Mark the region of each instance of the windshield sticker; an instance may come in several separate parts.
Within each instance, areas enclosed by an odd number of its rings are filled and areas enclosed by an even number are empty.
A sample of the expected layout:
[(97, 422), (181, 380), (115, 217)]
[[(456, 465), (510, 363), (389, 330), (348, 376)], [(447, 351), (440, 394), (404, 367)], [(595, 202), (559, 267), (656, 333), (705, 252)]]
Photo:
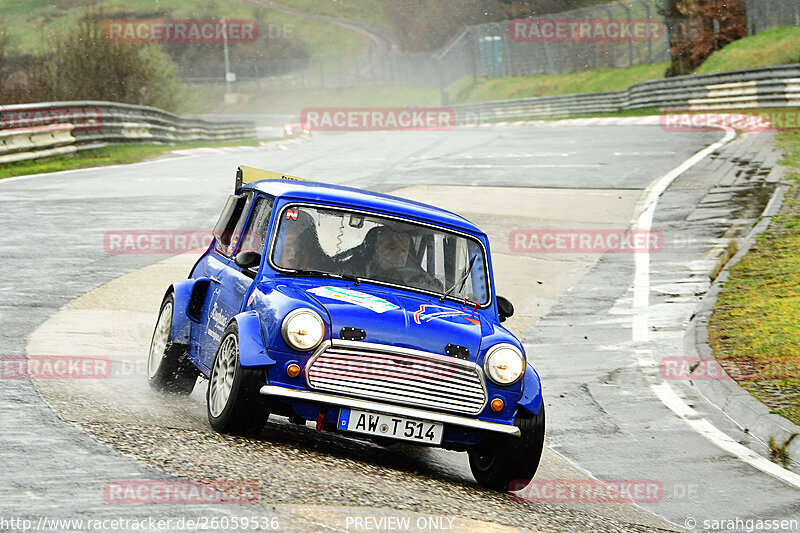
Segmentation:
[(329, 286), (317, 287), (307, 291), (317, 296), (342, 301), (369, 309), (377, 313), (382, 313), (396, 309), (400, 307), (391, 303), (386, 300), (363, 292), (347, 289)]
[(480, 325), (480, 321), (469, 316), (465, 312), (442, 306), (426, 304), (422, 304), (419, 309), (414, 314), (414, 321), (418, 324), (430, 321), (437, 318), (454, 317), (460, 317), (473, 324)]

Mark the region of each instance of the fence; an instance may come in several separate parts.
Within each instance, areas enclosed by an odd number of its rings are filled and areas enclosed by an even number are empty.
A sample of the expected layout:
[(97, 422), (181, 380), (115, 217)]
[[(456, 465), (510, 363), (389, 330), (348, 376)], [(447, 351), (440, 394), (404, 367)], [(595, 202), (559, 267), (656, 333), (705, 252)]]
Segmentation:
[(658, 108), (688, 111), (737, 110), (792, 107), (800, 107), (800, 64), (695, 76), (686, 76), (635, 84), (625, 91), (510, 100), (453, 106), (460, 124), (469, 124), (513, 119), (560, 118), (621, 112), (627, 110)]
[(0, 106), (0, 164), (102, 147), (111, 144), (146, 142), (151, 143), (169, 143), (199, 141), (217, 141), (256, 138), (255, 124), (247, 122), (214, 122), (182, 117), (151, 107), (95, 101), (78, 101)]
[(755, 35), (769, 29), (777, 27), (794, 26), (800, 26), (800, 0), (745, 0), (747, 12), (747, 22), (749, 35)]

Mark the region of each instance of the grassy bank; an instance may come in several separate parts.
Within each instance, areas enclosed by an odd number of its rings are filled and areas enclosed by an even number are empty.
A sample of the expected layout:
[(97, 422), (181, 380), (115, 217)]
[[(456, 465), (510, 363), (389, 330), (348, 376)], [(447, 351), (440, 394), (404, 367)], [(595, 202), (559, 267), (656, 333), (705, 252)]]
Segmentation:
[(697, 70), (694, 74), (706, 74), (734, 70), (755, 68), (767, 66), (794, 63), (800, 62), (800, 27), (786, 27), (769, 30), (757, 35), (734, 42), (709, 57)]
[(72, 154), (6, 164), (0, 164), (0, 179), (42, 173), (46, 173), (85, 168), (140, 162), (174, 150), (205, 147), (246, 146), (258, 146), (260, 141), (252, 140), (243, 140), (211, 143), (181, 143), (174, 145), (161, 145), (151, 144), (110, 146), (103, 148), (79, 152)]
[(779, 134), (780, 147), (789, 155), (783, 163), (790, 168), (789, 178), (793, 184), (780, 215), (774, 218), (768, 230), (760, 236), (752, 249), (731, 271), (710, 322), (710, 343), (715, 355), (745, 389), (772, 408), (774, 412), (800, 425), (800, 345), (797, 338), (800, 324), (800, 199), (800, 132), (792, 131)]
[(450, 87), (451, 97), (454, 103), (468, 103), (542, 96), (554, 96), (572, 94), (614, 91), (627, 89), (631, 85), (638, 82), (662, 78), (669, 65), (665, 63), (637, 66), (629, 68), (610, 69), (601, 69), (572, 73), (533, 76), (492, 78), (480, 81), (476, 84), (471, 82), (458, 82)]

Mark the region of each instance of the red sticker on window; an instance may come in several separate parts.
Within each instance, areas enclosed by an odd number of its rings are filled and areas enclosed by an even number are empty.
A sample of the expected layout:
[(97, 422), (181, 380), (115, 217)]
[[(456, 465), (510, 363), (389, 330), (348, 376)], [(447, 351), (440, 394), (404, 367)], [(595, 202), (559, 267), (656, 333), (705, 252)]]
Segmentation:
[(294, 209), (296, 210), (288, 209), (286, 213), (286, 219), (288, 220), (292, 220), (296, 221), (298, 219), (299, 211), (300, 210)]

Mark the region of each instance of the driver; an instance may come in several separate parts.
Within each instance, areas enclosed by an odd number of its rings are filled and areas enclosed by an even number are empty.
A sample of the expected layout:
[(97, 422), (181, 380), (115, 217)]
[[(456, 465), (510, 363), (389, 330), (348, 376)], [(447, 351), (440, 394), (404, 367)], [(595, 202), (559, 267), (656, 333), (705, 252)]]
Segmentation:
[(397, 231), (388, 227), (382, 227), (375, 242), (375, 252), (366, 265), (366, 277), (389, 282), (408, 285), (435, 291), (441, 291), (441, 284), (424, 270), (413, 258), (411, 235), (407, 232)]
[(281, 254), (280, 266), (291, 269), (300, 270), (308, 268), (310, 261), (310, 253), (301, 233), (289, 230), (286, 234)]

